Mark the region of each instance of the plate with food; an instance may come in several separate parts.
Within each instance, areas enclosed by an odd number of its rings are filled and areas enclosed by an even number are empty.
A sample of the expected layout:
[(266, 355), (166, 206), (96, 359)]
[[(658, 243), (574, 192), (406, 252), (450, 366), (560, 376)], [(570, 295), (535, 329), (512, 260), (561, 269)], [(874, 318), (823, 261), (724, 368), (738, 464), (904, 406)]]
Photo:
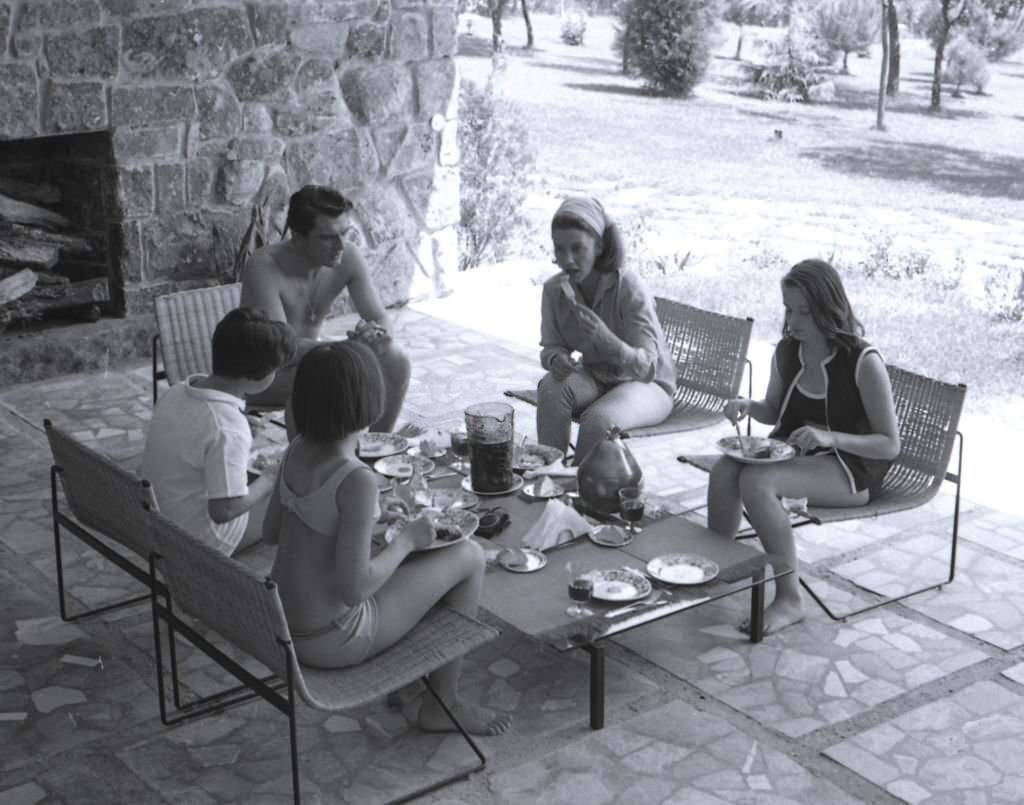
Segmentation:
[(365, 459), (378, 458), (404, 453), (409, 447), (409, 442), (406, 438), (393, 433), (368, 432), (360, 436), (357, 449), (358, 456)]
[(744, 463), (775, 463), (788, 460), (797, 454), (793, 446), (774, 438), (754, 436), (728, 436), (721, 439), (716, 443), (719, 450), (734, 460)]
[(628, 568), (615, 568), (617, 569), (595, 570), (585, 574), (593, 583), (592, 598), (599, 601), (620, 602), (628, 602), (641, 600), (650, 594), (652, 590), (651, 582), (639, 570)]
[[(446, 547), (469, 538), (476, 530), (479, 524), (479, 518), (472, 512), (461, 510), (447, 512), (428, 511), (424, 513), (433, 523), (435, 530), (435, 541), (428, 546), (419, 550), (433, 550)], [(400, 518), (391, 523), (385, 533), (384, 539), (388, 545), (405, 525), (407, 518)]]
[(497, 557), (498, 564), (508, 571), (518, 573), (529, 573), (538, 571), (547, 565), (547, 557), (541, 551), (530, 548), (506, 548), (499, 553)]
[(249, 472), (257, 475), (261, 475), (266, 472), (276, 470), (282, 461), (284, 453), (287, 449), (287, 445), (275, 445), (277, 444), (256, 449), (251, 452), (248, 468)]
[(431, 472), (435, 466), (434, 462), (421, 456), (395, 455), (379, 459), (373, 465), (374, 470), (378, 473), (389, 477), (402, 479), (411, 477), (417, 469), (422, 475)]
[(719, 566), (714, 561), (695, 554), (681, 553), (659, 556), (649, 561), (646, 567), (647, 573), (658, 580), (672, 585), (694, 585), (703, 584), (712, 580), (718, 576)]
[(543, 499), (547, 499), (559, 497), (565, 493), (565, 489), (558, 483), (547, 476), (542, 477), (526, 482), (523, 487), (523, 494), (530, 498)]
[(409, 455), (418, 455), (430, 459), (440, 458), (446, 454), (447, 448), (441, 440), (435, 437), (426, 437), (421, 439), (409, 449)]
[(622, 547), (631, 543), (633, 539), (633, 534), (621, 526), (612, 524), (603, 524), (597, 526), (590, 531), (587, 536), (594, 543), (603, 547)]
[(513, 469), (517, 471), (524, 471), (537, 469), (564, 459), (564, 452), (558, 448), (547, 445), (537, 444), (525, 444), (514, 449), (513, 454)]
[(443, 511), (452, 510), (465, 510), (472, 509), (478, 505), (479, 499), (476, 494), (460, 489), (452, 489), (443, 488), (432, 490), (432, 506)]

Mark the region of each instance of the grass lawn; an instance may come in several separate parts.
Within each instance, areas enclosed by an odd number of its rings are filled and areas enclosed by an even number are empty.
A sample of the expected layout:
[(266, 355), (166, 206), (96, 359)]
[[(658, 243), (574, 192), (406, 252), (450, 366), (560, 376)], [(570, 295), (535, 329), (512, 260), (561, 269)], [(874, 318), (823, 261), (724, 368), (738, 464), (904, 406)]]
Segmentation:
[[(851, 76), (836, 76), (836, 101), (812, 105), (764, 101), (742, 95), (734, 61), (735, 30), (726, 25), (709, 76), (687, 101), (654, 96), (618, 70), (609, 18), (591, 18), (584, 48), (560, 43), (558, 17), (535, 14), (536, 49), (524, 51), (525, 31), (520, 17), (508, 18), (505, 31), (508, 52), (500, 89), (522, 107), (536, 154), (536, 177), (529, 207), (537, 236), (522, 249), (529, 257), (546, 255), (546, 221), (560, 196), (574, 191), (598, 195), (627, 229), (639, 231), (633, 250), (641, 255), (691, 255), (682, 271), (654, 271), (650, 281), (659, 292), (703, 307), (756, 318), (756, 338), (776, 340), (782, 312), (777, 281), (788, 265), (806, 256), (832, 257), (846, 271), (848, 290), (871, 338), (893, 362), (939, 378), (968, 383), (972, 405), (991, 410), (1021, 398), (1024, 351), (1021, 325), (996, 322), (988, 313), (984, 283), (992, 276), (1016, 277), (1024, 267), (1024, 56), (994, 66), (986, 95), (944, 96), (941, 114), (927, 113), (932, 51), (924, 41), (903, 39), (902, 95), (889, 103), (886, 132), (873, 130), (878, 57), (850, 59)], [(464, 79), (484, 81), (491, 71), (489, 20), (465, 14), (461, 19), (460, 68)], [(924, 279), (898, 280), (864, 276), (863, 265), (926, 263)], [(946, 291), (932, 280), (961, 274), (960, 287)], [(760, 34), (747, 30), (747, 44)]]

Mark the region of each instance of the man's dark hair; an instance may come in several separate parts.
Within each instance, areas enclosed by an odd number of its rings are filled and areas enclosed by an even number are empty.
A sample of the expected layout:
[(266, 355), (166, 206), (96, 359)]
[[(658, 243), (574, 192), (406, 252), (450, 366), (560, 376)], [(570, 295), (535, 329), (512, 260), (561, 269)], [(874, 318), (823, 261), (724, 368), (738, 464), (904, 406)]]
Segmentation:
[(312, 442), (332, 442), (369, 426), (378, 420), (383, 412), (385, 401), (385, 390), (383, 378), (377, 359), (369, 347), (359, 342), (348, 340), (318, 345), (304, 355), (298, 365), (291, 393), (291, 409), (297, 431), (304, 438)]
[(285, 228), (306, 237), (314, 227), (317, 215), (324, 215), (335, 218), (352, 210), (353, 206), (351, 202), (338, 192), (328, 187), (316, 185), (306, 185), (290, 197)]
[(298, 342), (293, 330), (287, 323), (270, 320), (262, 311), (243, 307), (231, 311), (217, 324), (212, 339), (212, 370), (215, 375), (236, 379), (258, 380), (277, 370), (294, 356)]

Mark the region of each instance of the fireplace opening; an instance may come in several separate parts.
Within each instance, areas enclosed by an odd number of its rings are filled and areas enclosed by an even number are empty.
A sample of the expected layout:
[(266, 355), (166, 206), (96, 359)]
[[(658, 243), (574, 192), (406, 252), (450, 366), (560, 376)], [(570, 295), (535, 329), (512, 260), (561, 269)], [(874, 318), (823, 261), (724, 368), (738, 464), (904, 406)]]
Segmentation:
[(32, 138), (0, 142), (0, 330), (30, 329), (66, 321), (96, 320), (102, 315), (121, 315), (124, 309), (121, 270), (111, 241), (122, 218), (117, 199), (117, 175), (109, 131)]

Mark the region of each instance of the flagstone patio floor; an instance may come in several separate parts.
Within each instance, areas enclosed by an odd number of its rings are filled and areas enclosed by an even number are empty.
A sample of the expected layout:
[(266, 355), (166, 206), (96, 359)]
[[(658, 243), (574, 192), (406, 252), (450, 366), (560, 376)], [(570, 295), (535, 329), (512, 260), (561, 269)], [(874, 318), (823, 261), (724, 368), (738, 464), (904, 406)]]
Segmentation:
[[(464, 693), (514, 715), (510, 733), (481, 741), (490, 761), (486, 771), (424, 799), (439, 805), (482, 803), (700, 803), (1010, 803), (1024, 800), (1024, 521), (964, 501), (957, 578), (945, 588), (837, 624), (810, 604), (806, 621), (752, 646), (735, 628), (746, 602), (729, 598), (613, 639), (608, 649), (608, 727), (594, 733), (587, 724), (588, 683), (585, 656), (560, 655), (502, 622), (500, 612), (482, 616), (502, 629), (502, 637), (468, 657)], [(0, 803), (286, 802), (291, 797), (286, 721), (269, 706), (256, 702), (182, 727), (164, 728), (158, 718), (148, 605), (141, 605), (68, 625), (58, 619), (48, 493), (50, 457), (41, 426), (44, 416), (133, 468), (140, 455), (150, 411), (148, 364), (139, 363), (94, 375), (77, 375), (8, 389), (0, 395), (0, 737)], [(305, 802), (380, 802), (465, 760), (463, 746), (452, 736), (422, 735), (412, 726), (417, 702), (412, 691), (398, 707), (381, 702), (357, 712), (329, 717), (301, 708), (299, 739)], [(895, 516), (797, 531), (803, 569), (826, 600), (842, 608), (927, 578), (940, 578), (953, 498), (943, 495), (924, 508)], [(540, 376), (535, 349), (504, 342), (409, 309), (399, 318), (399, 337), (413, 356), (414, 376), (403, 419), (449, 428), (470, 402), (500, 398), (504, 388), (531, 386)], [(715, 429), (630, 442), (649, 489), (689, 507), (703, 501), (706, 477), (674, 460), (678, 452), (706, 450), (721, 433)], [(72, 607), (91, 606), (138, 591), (121, 574), (70, 538), (64, 542)], [(215, 691), (226, 677), (201, 654), (182, 649), (185, 688), (197, 694)], [(533, 409), (516, 402), (517, 427), (534, 433)], [(254, 567), (267, 567), (266, 548), (243, 559)]]

